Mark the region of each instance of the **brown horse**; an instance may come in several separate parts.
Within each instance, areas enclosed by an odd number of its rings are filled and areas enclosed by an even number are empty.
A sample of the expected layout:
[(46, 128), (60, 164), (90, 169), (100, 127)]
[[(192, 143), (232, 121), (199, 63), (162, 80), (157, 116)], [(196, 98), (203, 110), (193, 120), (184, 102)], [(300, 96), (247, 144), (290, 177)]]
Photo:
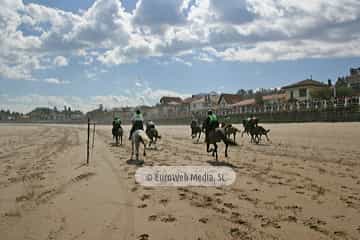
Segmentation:
[[(221, 128), (217, 128), (210, 130), (206, 130), (206, 139), (207, 149), (206, 147), (207, 152), (212, 152), (212, 156), (215, 156), (216, 161), (218, 161), (218, 153), (217, 149), (218, 149), (217, 143), (222, 141), (225, 145), (225, 157), (228, 157), (228, 146), (231, 145), (235, 145), (237, 144), (230, 139), (226, 137), (226, 135), (225, 128), (223, 128), (219, 127)], [(206, 126), (206, 120), (203, 125), (203, 128), (208, 129)], [(211, 144), (215, 147), (210, 149), (210, 145)]]
[(201, 136), (202, 130), (201, 128), (196, 121), (192, 121), (190, 125), (191, 131), (191, 135), (192, 139), (193, 139), (197, 137), (197, 142), (199, 142)]
[(112, 130), (113, 140), (115, 137), (116, 144), (119, 144), (119, 140), (120, 140), (120, 144), (122, 145), (123, 131), (122, 127), (120, 126), (118, 127), (113, 127)]

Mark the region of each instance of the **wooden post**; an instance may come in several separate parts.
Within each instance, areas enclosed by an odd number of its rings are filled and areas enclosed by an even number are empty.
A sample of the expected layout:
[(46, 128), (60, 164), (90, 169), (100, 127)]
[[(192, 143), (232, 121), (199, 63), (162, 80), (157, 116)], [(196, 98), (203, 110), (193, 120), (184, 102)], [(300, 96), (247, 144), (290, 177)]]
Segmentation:
[(87, 139), (87, 164), (89, 164), (89, 149), (90, 135), (90, 118), (88, 118), (88, 124)]
[(93, 124), (93, 129), (92, 144), (91, 156), (92, 158), (94, 146), (95, 136), (95, 121)]

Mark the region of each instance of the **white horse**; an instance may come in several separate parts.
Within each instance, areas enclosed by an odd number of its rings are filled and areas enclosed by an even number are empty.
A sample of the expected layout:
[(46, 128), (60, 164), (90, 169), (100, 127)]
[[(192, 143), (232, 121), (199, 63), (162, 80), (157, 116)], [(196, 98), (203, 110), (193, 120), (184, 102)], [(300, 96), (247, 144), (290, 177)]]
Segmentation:
[(138, 161), (139, 159), (139, 149), (140, 143), (142, 143), (144, 148), (143, 156), (146, 156), (146, 146), (150, 141), (149, 137), (147, 135), (144, 130), (138, 130), (134, 131), (131, 137), (132, 143), (132, 147), (131, 158), (133, 161), (134, 151), (135, 149), (135, 160)]

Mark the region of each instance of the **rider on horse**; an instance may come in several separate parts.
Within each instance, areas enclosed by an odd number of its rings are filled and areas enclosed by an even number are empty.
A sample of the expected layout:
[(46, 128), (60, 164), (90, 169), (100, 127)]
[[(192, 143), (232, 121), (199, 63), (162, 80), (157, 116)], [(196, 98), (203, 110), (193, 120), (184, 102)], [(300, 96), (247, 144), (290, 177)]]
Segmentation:
[(115, 117), (112, 123), (113, 126), (112, 131), (114, 137), (116, 134), (117, 128), (118, 130), (121, 126), (121, 122), (122, 123), (120, 118), (119, 117)]
[(249, 125), (250, 123), (251, 128), (259, 126), (258, 125), (259, 119), (257, 118), (255, 117), (257, 116), (252, 115), (250, 118)]
[(134, 131), (141, 129), (141, 130), (145, 129), (143, 127), (143, 120), (144, 122), (143, 116), (140, 111), (141, 110), (137, 109), (134, 116), (133, 115), (132, 122), (132, 127), (130, 131), (129, 140), (131, 140), (131, 137)]
[(208, 116), (206, 120), (205, 121), (206, 133), (205, 131), (206, 135), (205, 141), (208, 142), (208, 136), (210, 131), (213, 130), (214, 130), (219, 127), (219, 123), (216, 115), (210, 110), (208, 112)]

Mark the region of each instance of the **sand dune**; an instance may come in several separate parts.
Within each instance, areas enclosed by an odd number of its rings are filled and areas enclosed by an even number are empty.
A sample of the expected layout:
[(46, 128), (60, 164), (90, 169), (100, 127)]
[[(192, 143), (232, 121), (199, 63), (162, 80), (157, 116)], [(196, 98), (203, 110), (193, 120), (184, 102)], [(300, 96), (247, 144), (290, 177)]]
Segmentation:
[[(259, 145), (250, 144), (249, 138), (237, 136), (238, 146), (230, 146), (228, 159), (224, 158), (224, 146), (220, 144), (219, 161), (232, 166), (237, 175), (234, 185), (222, 187), (144, 187), (136, 183), (134, 175), (139, 166), (126, 163), (130, 156), (130, 144), (127, 138), (128, 126), (123, 146), (113, 146), (110, 126), (97, 126), (95, 144), (89, 166), (84, 165), (86, 153), (86, 127), (71, 125), (0, 125), (0, 238), (5, 240), (26, 239), (232, 239), (360, 239), (360, 123), (309, 123), (305, 124), (263, 124), (270, 129), (271, 142), (263, 142)], [(206, 152), (202, 137), (199, 145), (190, 138), (189, 126), (158, 126), (162, 138), (158, 144), (158, 150), (148, 150), (144, 166), (214, 165), (214, 158)]]

